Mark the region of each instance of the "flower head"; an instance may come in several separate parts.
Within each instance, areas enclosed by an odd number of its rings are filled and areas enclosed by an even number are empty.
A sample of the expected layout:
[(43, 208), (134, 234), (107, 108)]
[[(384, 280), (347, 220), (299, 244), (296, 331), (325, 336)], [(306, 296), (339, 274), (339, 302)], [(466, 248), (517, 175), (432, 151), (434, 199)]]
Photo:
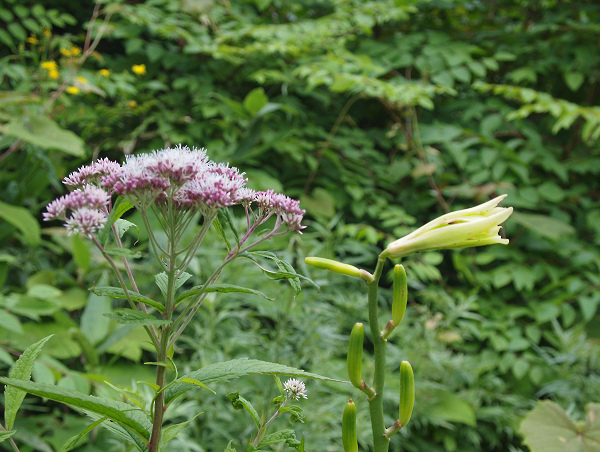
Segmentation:
[(305, 384), (297, 379), (290, 379), (284, 383), (284, 389), (286, 396), (286, 398), (298, 400), (302, 397), (303, 398), (307, 399)]
[(146, 74), (146, 68), (145, 64), (137, 64), (139, 65), (134, 65), (132, 66), (132, 70), (135, 74), (139, 75), (143, 75)]
[(506, 208), (498, 207), (498, 205), (507, 195), (502, 195), (481, 205), (466, 209), (448, 213), (426, 224), (412, 233), (389, 244), (385, 251), (387, 257), (396, 258), (405, 256), (416, 252), (437, 249), (463, 248), (495, 244), (508, 244), (509, 240), (502, 238), (498, 235), (502, 223), (510, 216), (513, 211), (512, 207)]
[(39, 40), (37, 38), (33, 37), (29, 37), (25, 40), (29, 43), (33, 45), (37, 45), (39, 42)]
[(77, 87), (73, 86), (68, 86), (65, 91), (69, 94), (70, 94), (74, 95), (79, 93), (80, 91), (81, 90)]
[(110, 71), (107, 69), (101, 69), (98, 71), (100, 75), (104, 77), (108, 77), (110, 75)]
[(254, 202), (264, 211), (277, 214), (281, 221), (291, 229), (299, 232), (306, 227), (301, 225), (301, 223), (305, 210), (299, 208), (299, 202), (282, 194), (274, 193), (273, 190), (268, 190), (263, 192), (257, 192), (255, 195)]

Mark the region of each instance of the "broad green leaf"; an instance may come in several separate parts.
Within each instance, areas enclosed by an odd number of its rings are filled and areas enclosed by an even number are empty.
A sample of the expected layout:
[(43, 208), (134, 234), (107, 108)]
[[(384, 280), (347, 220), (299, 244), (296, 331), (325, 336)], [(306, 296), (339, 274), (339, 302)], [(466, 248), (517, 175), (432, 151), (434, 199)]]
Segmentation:
[(144, 313), (144, 312), (126, 308), (116, 310), (112, 313), (102, 314), (120, 324), (126, 324), (140, 326), (148, 326), (152, 325), (159, 326), (165, 326), (171, 323), (171, 320), (159, 319), (152, 315)]
[(245, 358), (233, 360), (209, 365), (185, 375), (179, 379), (171, 386), (165, 390), (165, 397), (167, 405), (177, 397), (193, 388), (193, 384), (181, 382), (183, 378), (189, 378), (200, 381), (204, 384), (209, 384), (217, 382), (226, 381), (248, 375), (283, 375), (304, 378), (308, 378), (347, 383), (343, 381), (334, 379), (311, 373), (306, 372), (300, 369), (290, 367), (280, 364)]
[(132, 227), (136, 229), (138, 233), (138, 237), (139, 235), (139, 229), (137, 225), (133, 223), (126, 220), (121, 219), (117, 219), (114, 224), (117, 231), (118, 236), (121, 238), (123, 237), (124, 233)]
[(566, 84), (570, 90), (574, 92), (579, 90), (585, 79), (584, 75), (580, 72), (566, 72), (564, 75), (564, 79)]
[(263, 88), (259, 87), (252, 90), (244, 99), (243, 104), (247, 111), (254, 117), (268, 102), (268, 98), (265, 93)]
[[(244, 293), (256, 295), (260, 296), (271, 301), (275, 299), (267, 296), (261, 292), (256, 290), (233, 285), (229, 284), (214, 284), (209, 286), (203, 291), (206, 293), (218, 292), (221, 293)], [(184, 300), (201, 292), (203, 286), (197, 286), (193, 288), (186, 291), (179, 295), (176, 301), (176, 305), (180, 303)]]
[[(127, 296), (122, 288), (115, 287), (109, 286), (103, 287), (94, 287), (90, 289), (93, 293), (99, 296), (105, 296), (116, 299), (127, 299)], [(164, 312), (164, 306), (160, 303), (149, 298), (145, 296), (129, 290), (129, 294), (134, 302), (150, 305), (155, 308), (161, 312)]]
[(557, 240), (564, 235), (571, 235), (576, 232), (575, 228), (569, 224), (555, 218), (544, 215), (524, 213), (522, 212), (514, 212), (511, 216), (511, 221), (518, 223), (538, 234), (552, 240)]
[(524, 437), (525, 444), (534, 452), (600, 452), (600, 404), (590, 402), (586, 407), (586, 420), (584, 425), (580, 426), (576, 425), (559, 405), (551, 401), (543, 401), (523, 419), (521, 426), (521, 431)]
[(88, 247), (85, 240), (84, 240), (78, 235), (71, 236), (72, 251), (72, 255), (75, 262), (79, 268), (86, 272), (89, 270), (91, 263), (91, 255)]
[(101, 424), (107, 419), (107, 417), (103, 417), (96, 421), (85, 428), (78, 434), (70, 438), (61, 448), (58, 452), (67, 452), (71, 450), (76, 447), (77, 443), (88, 434), (88, 433)]
[(0, 442), (2, 442), (7, 439), (9, 438), (16, 433), (16, 430), (10, 430), (6, 431), (0, 431)]
[(136, 433), (137, 436), (147, 442), (152, 425), (150, 421), (142, 410), (135, 409), (130, 405), (124, 403), (84, 394), (77, 391), (65, 389), (57, 386), (18, 380), (13, 378), (0, 377), (0, 383), (12, 386), (29, 393), (77, 408), (104, 416), (110, 419), (125, 428)]
[(117, 219), (121, 218), (122, 215), (134, 207), (131, 201), (120, 196), (115, 203), (107, 220), (103, 229), (98, 232), (98, 239), (101, 244), (106, 245), (106, 243), (113, 225)]
[[(19, 358), (12, 368), (9, 374), (10, 379), (27, 381), (30, 379), (35, 359), (41, 350), (43, 346), (53, 335), (50, 335), (33, 344), (27, 348)], [(26, 394), (22, 391), (12, 386), (7, 386), (5, 390), (5, 425), (8, 430), (12, 429), (17, 413)]]
[(439, 392), (439, 398), (427, 413), (433, 418), (448, 422), (456, 422), (465, 424), (475, 428), (477, 424), (474, 408), (467, 401), (453, 394), (445, 392)]
[(14, 315), (7, 311), (0, 309), (0, 328), (19, 334), (23, 334), (23, 330), (21, 324), (18, 317)]
[(32, 246), (37, 246), (41, 240), (41, 235), (39, 223), (37, 221), (31, 214), (28, 209), (8, 204), (0, 201), (0, 218), (18, 229), (22, 236), (18, 238), (23, 242), (24, 245)]
[[(112, 312), (112, 302), (110, 298), (103, 295), (99, 295), (92, 291), (88, 296), (88, 301), (82, 313), (80, 323), (80, 328), (85, 337), (93, 344), (97, 344), (105, 338), (109, 332), (111, 323), (109, 319), (103, 316), (103, 314)], [(106, 275), (101, 275), (100, 284), (105, 283), (107, 278)]]
[(29, 126), (26, 126), (18, 120), (14, 120), (9, 122), (6, 128), (6, 134), (17, 137), (26, 142), (47, 149), (55, 149), (77, 157), (84, 157), (85, 153), (83, 140), (72, 132), (61, 128), (56, 122), (44, 116), (33, 116), (29, 118)]

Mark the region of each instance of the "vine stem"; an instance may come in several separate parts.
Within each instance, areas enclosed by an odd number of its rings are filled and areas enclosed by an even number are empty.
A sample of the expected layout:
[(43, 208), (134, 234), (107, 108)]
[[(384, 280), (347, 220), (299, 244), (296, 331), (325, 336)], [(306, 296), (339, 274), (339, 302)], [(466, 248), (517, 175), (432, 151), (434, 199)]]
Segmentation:
[(374, 358), (375, 364), (373, 384), (372, 388), (375, 392), (375, 396), (369, 399), (369, 406), (373, 436), (374, 448), (374, 452), (387, 452), (389, 448), (389, 438), (385, 437), (386, 430), (384, 421), (383, 404), (383, 397), (385, 381), (385, 370), (386, 358), (385, 351), (386, 341), (382, 336), (378, 318), (378, 286), (382, 273), (384, 263), (386, 258), (383, 254), (379, 256), (376, 268), (373, 274), (374, 280), (368, 284), (368, 299), (369, 325), (371, 332), (374, 350)]

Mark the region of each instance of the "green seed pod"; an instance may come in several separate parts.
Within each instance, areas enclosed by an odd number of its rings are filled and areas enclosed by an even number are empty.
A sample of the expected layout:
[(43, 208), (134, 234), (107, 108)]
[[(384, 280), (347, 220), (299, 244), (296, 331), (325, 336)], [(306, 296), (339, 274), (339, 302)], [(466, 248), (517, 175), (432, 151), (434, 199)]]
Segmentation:
[(353, 386), (360, 389), (362, 381), (362, 358), (364, 334), (364, 327), (362, 323), (356, 323), (354, 326), (350, 335), (347, 358), (347, 364), (349, 377)]
[(408, 361), (402, 361), (400, 368), (400, 392), (399, 415), (399, 422), (403, 428), (409, 421), (411, 417), (414, 405), (415, 396), (414, 383), (414, 376), (412, 368)]
[(356, 406), (350, 398), (343, 412), (342, 429), (342, 439), (344, 452), (358, 452), (356, 421)]
[(329, 270), (333, 272), (345, 275), (356, 277), (361, 277), (361, 270), (351, 265), (338, 262), (333, 260), (317, 257), (305, 257), (305, 263), (314, 267)]
[(393, 276), (394, 274), (393, 291), (392, 320), (397, 327), (400, 324), (405, 314), (407, 305), (407, 278), (405, 270), (403, 266), (398, 264), (394, 267)]

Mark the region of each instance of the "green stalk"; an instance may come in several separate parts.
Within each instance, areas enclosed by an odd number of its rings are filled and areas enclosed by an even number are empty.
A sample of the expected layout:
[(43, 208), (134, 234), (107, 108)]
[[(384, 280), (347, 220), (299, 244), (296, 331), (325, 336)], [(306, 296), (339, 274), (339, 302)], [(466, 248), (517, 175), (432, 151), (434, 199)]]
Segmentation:
[(374, 446), (374, 452), (387, 452), (389, 448), (389, 440), (385, 435), (386, 429), (384, 421), (383, 406), (383, 396), (385, 381), (385, 368), (386, 360), (385, 349), (386, 341), (382, 336), (378, 318), (378, 286), (382, 273), (385, 257), (380, 254), (374, 274), (374, 280), (368, 286), (369, 325), (371, 332), (374, 349), (374, 356), (375, 366), (374, 373), (373, 388), (375, 395), (369, 399), (369, 406), (370, 412)]

